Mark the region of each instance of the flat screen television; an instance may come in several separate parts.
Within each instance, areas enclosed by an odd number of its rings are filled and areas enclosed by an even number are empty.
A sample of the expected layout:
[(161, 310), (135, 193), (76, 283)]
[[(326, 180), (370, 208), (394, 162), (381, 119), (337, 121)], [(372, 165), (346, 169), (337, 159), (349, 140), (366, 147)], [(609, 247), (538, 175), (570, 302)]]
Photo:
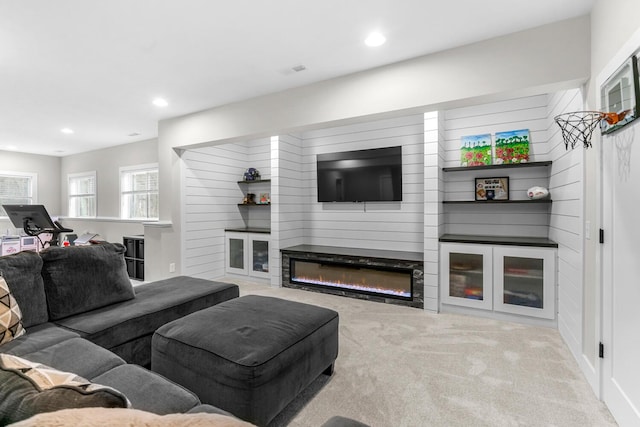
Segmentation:
[(402, 201), (402, 146), (323, 154), (317, 154), (317, 180), (318, 202), (367, 202)]

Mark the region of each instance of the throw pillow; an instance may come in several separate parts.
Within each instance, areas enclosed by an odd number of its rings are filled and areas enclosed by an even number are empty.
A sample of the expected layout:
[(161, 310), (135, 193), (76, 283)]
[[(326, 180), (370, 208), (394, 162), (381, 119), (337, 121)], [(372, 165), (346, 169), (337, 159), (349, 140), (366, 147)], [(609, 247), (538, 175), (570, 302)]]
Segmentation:
[(51, 247), (39, 253), (43, 261), (42, 272), (50, 319), (54, 321), (70, 316), (134, 298), (135, 294), (130, 280), (127, 273), (124, 257), (125, 248), (122, 244), (106, 242), (87, 246), (57, 247)]
[(3, 344), (12, 340), (24, 334), (25, 332), (22, 323), (22, 313), (4, 278), (0, 274), (0, 344)]
[(27, 328), (41, 324), (49, 321), (46, 299), (42, 275), (41, 274), (43, 262), (39, 254), (31, 251), (23, 251), (17, 253), (0, 257), (0, 273), (10, 285), (12, 294), (20, 307), (21, 307), (23, 327)]
[(87, 380), (74, 374), (60, 371), (9, 354), (0, 354), (0, 379), (2, 398), (0, 402), (0, 425), (5, 425), (23, 420), (40, 413), (55, 411), (62, 409), (92, 407), (125, 408), (130, 407), (130, 402), (123, 394), (109, 387), (93, 384)]

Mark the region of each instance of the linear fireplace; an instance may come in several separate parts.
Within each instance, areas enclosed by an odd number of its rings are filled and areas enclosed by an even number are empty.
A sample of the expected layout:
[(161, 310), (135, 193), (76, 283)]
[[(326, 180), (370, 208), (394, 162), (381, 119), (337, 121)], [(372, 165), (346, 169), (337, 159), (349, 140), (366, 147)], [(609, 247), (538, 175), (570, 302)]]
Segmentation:
[(281, 249), (282, 286), (286, 287), (378, 302), (420, 308), (424, 308), (424, 270), (423, 253), (323, 246), (304, 244)]
[(371, 268), (364, 266), (323, 261), (312, 261), (290, 258), (290, 282), (311, 286), (342, 289), (364, 294), (381, 295), (386, 297), (411, 300), (413, 295), (413, 271), (409, 269), (391, 268), (385, 268), (381, 267)]

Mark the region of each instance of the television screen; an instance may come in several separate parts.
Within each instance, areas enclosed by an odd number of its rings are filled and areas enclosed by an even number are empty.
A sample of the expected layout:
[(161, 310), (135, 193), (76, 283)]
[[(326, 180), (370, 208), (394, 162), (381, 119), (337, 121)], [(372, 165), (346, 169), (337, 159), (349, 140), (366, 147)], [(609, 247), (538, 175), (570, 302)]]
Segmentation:
[(392, 147), (345, 152), (322, 154), (317, 154), (317, 178), (318, 202), (355, 202), (378, 201), (402, 201), (402, 146)]

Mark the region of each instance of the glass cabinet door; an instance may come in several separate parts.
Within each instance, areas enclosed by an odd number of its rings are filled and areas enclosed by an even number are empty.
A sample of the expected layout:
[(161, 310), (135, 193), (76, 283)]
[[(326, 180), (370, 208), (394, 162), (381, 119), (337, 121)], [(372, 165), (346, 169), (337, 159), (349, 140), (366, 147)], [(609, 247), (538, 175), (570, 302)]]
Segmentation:
[(225, 247), (226, 249), (226, 266), (225, 270), (230, 273), (244, 274), (248, 274), (247, 262), (248, 258), (247, 253), (247, 238), (245, 233), (239, 233), (227, 232), (225, 237), (226, 243)]
[(445, 243), (441, 244), (441, 285), (442, 303), (488, 309), (492, 309), (492, 284), (491, 247), (476, 245)]
[(261, 277), (269, 277), (269, 241), (267, 238), (257, 235), (253, 235), (249, 238), (251, 246), (251, 266), (250, 275)]
[(546, 249), (505, 247), (494, 249), (494, 259), (495, 291), (494, 310), (499, 311), (553, 319), (555, 315), (555, 249)]
[(229, 254), (230, 266), (231, 268), (244, 269), (244, 239), (229, 238)]

